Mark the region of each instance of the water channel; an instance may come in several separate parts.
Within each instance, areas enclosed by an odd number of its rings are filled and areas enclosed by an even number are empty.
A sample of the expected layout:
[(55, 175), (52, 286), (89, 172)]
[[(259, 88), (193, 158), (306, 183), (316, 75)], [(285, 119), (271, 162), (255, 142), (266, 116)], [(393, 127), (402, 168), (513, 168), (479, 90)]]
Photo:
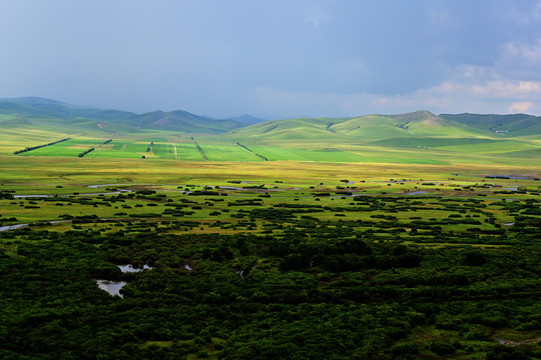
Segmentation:
[[(24, 227), (32, 225), (33, 224), (26, 223), (22, 223), (24, 224), (16, 224), (12, 225), (0, 226), (0, 232), (18, 229)], [(45, 225), (61, 223), (67, 223), (72, 221), (70, 220), (57, 220), (53, 221), (38, 223), (32, 223), (36, 225), (38, 224)]]

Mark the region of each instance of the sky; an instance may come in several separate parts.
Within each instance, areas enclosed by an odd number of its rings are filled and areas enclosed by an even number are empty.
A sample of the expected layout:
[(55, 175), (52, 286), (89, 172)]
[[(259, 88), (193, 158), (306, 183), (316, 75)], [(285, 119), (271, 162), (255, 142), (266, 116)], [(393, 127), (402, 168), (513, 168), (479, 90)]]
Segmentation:
[(266, 119), (305, 117), (345, 117), (372, 114), (394, 114), (425, 110), (435, 113), (516, 113), (541, 114), (541, 0), (377, 0), (226, 0), (0, 0), (0, 98), (38, 96), (80, 105), (138, 112), (185, 110), (196, 114), (221, 118), (249, 114)]

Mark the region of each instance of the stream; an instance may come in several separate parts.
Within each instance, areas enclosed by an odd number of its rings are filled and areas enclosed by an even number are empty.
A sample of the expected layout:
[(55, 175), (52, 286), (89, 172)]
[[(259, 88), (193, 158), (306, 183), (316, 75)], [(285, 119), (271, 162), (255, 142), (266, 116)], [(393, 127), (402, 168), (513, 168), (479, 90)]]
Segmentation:
[(61, 223), (69, 223), (72, 221), (70, 220), (56, 220), (54, 221), (43, 222), (27, 223), (10, 225), (4, 226), (0, 226), (0, 232), (18, 229), (24, 227), (32, 225), (38, 225), (36, 224), (45, 225)]

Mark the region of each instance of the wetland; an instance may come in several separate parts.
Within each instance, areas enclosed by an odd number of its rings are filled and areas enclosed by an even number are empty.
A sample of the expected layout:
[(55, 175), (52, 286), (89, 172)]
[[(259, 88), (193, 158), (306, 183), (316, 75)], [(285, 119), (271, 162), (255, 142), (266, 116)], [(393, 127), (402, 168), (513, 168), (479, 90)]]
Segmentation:
[[(320, 167), (298, 163), (303, 172), (289, 178), (279, 171), (259, 178), (243, 177), (240, 171), (216, 177), (214, 168), (182, 168), (185, 173), (151, 182), (142, 174), (123, 182), (104, 177), (102, 186), (86, 181), (84, 170), (70, 180), (49, 179), (39, 186), (3, 181), (0, 208), (1, 326), (2, 358), (49, 359), (59, 350), (82, 359), (106, 358), (129, 359), (222, 358), (228, 359), (281, 358), (448, 359), (539, 356), (541, 350), (536, 340), (541, 332), (539, 315), (541, 212), (540, 184), (531, 178), (508, 179), (453, 175), (452, 170), (387, 167), (394, 175), (385, 180), (379, 172), (367, 172), (364, 166), (333, 167), (335, 176), (317, 177)], [(52, 197), (17, 197), (35, 191)], [(85, 193), (85, 189), (108, 188), (102, 193)], [(230, 187), (232, 182), (247, 182), (247, 186)]]

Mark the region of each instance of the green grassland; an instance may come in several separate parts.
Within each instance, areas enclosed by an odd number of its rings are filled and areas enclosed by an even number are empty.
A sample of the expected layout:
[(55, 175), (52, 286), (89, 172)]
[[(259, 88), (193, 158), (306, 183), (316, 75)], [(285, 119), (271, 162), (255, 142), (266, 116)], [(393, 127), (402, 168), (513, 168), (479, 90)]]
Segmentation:
[[(210, 161), (238, 161), (247, 162), (274, 161), (289, 161), (341, 162), (348, 163), (356, 162), (379, 163), (430, 164), (471, 163), (489, 163), (528, 164), (530, 160), (528, 154), (536, 155), (539, 146), (532, 142), (502, 140), (446, 138), (442, 140), (437, 138), (424, 138), (383, 140), (363, 145), (357, 144), (323, 141), (298, 142), (288, 141), (286, 146), (277, 144), (271, 146), (247, 145), (251, 152), (231, 142), (206, 137), (198, 142)], [(84, 157), (107, 158), (141, 158), (145, 155), (147, 162), (155, 159), (200, 161), (204, 159), (192, 141), (180, 142), (173, 137), (167, 142), (154, 142), (150, 152), (146, 150), (150, 145), (149, 139), (133, 137), (129, 139), (115, 139), (110, 144), (101, 145), (104, 139), (74, 138), (68, 141), (19, 154), (14, 156), (45, 156), (74, 157), (86, 149), (95, 146), (95, 150)], [(27, 146), (15, 145), (21, 143), (17, 135), (17, 139), (8, 140), (4, 146), (6, 152), (14, 149), (19, 150)], [(40, 136), (26, 143), (32, 145), (50, 141), (50, 137)], [(52, 140), (59, 140), (58, 136)]]
[(237, 145), (223, 145), (203, 144), (199, 144), (208, 158), (209, 161), (243, 161), (253, 162), (262, 161), (264, 160), (256, 156), (245, 149)]
[(504, 154), (510, 157), (517, 158), (538, 159), (541, 157), (541, 149), (537, 148), (534, 149), (518, 151), (514, 151), (509, 153)]
[(197, 149), (195, 145), (196, 144), (190, 143), (186, 144), (180, 143), (176, 143), (175, 145), (177, 149), (177, 157), (179, 160), (190, 161), (202, 161), (203, 159), (200, 153)]

